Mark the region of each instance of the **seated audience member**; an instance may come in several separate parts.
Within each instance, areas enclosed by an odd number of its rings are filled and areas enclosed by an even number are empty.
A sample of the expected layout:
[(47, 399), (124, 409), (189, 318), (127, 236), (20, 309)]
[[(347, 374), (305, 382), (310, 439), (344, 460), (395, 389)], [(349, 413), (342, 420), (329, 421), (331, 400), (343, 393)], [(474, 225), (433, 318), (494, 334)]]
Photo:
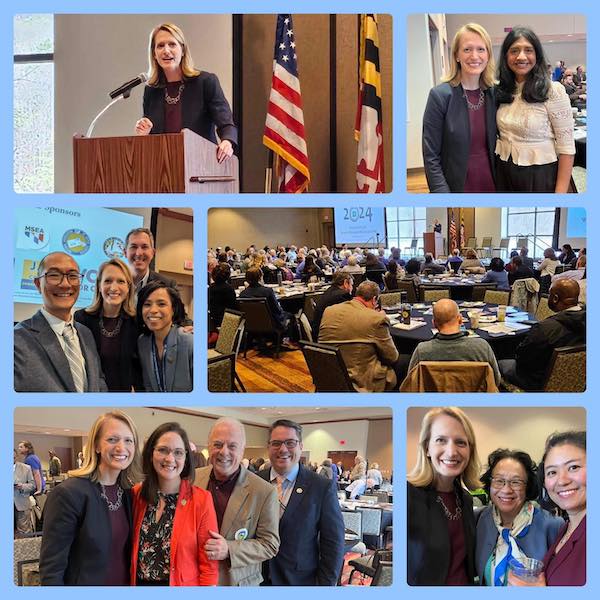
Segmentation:
[(399, 270), (397, 262), (393, 259), (389, 259), (387, 266), (387, 271), (384, 276), (384, 283), (386, 291), (393, 291), (398, 289), (398, 281), (402, 278), (403, 270)]
[(585, 254), (579, 257), (576, 262), (574, 269), (570, 269), (562, 272), (563, 273), (552, 275), (552, 281), (553, 283), (558, 280), (563, 279), (572, 279), (578, 281), (583, 279), (585, 274), (586, 270), (587, 259)]
[(402, 281), (412, 281), (415, 287), (415, 292), (420, 282), (419, 272), (420, 274), (420, 260), (413, 258), (406, 263), (405, 268), (405, 272)]
[(569, 279), (562, 279), (553, 283), (549, 292), (548, 307), (557, 313), (534, 325), (516, 350), (516, 358), (501, 360), (500, 365), (503, 377), (510, 382), (529, 391), (544, 391), (545, 378), (554, 348), (586, 344), (586, 309), (578, 304), (579, 288), (577, 281)]
[(396, 247), (392, 247), (390, 250), (390, 259), (393, 259), (400, 267), (404, 267), (405, 263), (405, 261), (401, 258), (400, 249)]
[[(309, 282), (312, 277), (321, 278), (324, 276), (322, 269), (316, 264), (314, 256), (309, 254), (305, 259), (303, 268), (301, 271), (301, 279), (303, 283)], [(296, 274), (298, 277), (298, 272)]]
[(511, 289), (508, 281), (508, 274), (504, 268), (504, 263), (502, 259), (498, 257), (493, 257), (490, 262), (490, 268), (481, 281), (481, 283), (497, 283), (497, 289), (507, 291)]
[(281, 258), (277, 258), (273, 263), (276, 269), (276, 276), (277, 272), (281, 273), (282, 281), (293, 281), (294, 275), (292, 271), (286, 266), (285, 261)]
[(517, 255), (513, 257), (512, 261), (513, 265), (513, 269), (508, 273), (508, 280), (511, 286), (517, 280), (521, 279), (534, 278), (535, 275), (532, 269), (523, 265), (521, 257)]
[[(319, 341), (335, 345), (339, 344), (351, 380), (358, 391), (380, 392), (397, 389), (397, 377), (395, 371), (399, 355), (390, 334), (390, 325), (386, 315), (378, 310), (378, 298), (380, 291), (376, 283), (366, 280), (357, 287), (356, 296), (353, 300), (330, 306), (324, 311), (319, 333)], [(354, 343), (345, 346), (346, 341)]]
[(580, 65), (576, 67), (576, 71), (573, 75), (573, 80), (576, 86), (580, 87), (583, 83), (585, 83), (587, 79), (586, 74), (582, 66)]
[(537, 270), (540, 278), (545, 277), (552, 277), (555, 273), (556, 268), (560, 263), (557, 257), (553, 248), (546, 248), (544, 251), (544, 258), (539, 265)]
[(472, 273), (485, 273), (485, 269), (479, 258), (478, 258), (476, 253), (473, 249), (469, 248), (465, 252), (465, 257), (461, 265), (461, 269), (465, 271), (467, 270)]
[(360, 274), (364, 273), (364, 269), (358, 265), (358, 261), (357, 257), (351, 254), (347, 257), (347, 261), (346, 265), (342, 267), (341, 271), (353, 274)]
[(534, 262), (532, 258), (528, 256), (528, 248), (524, 246), (520, 248), (519, 254), (522, 260), (523, 265), (532, 269), (533, 269), (534, 265)]
[(440, 274), (445, 272), (445, 267), (434, 262), (434, 258), (432, 253), (429, 252), (425, 254), (425, 258), (424, 262), (420, 265), (420, 272), (426, 275), (433, 274)]
[(210, 286), (208, 292), (208, 305), (210, 316), (210, 320), (209, 327), (210, 331), (216, 331), (221, 325), (224, 313), (226, 309), (237, 310), (237, 301), (234, 289), (231, 284), (231, 270), (228, 264), (221, 263), (213, 269), (212, 276), (213, 282)]
[(455, 273), (457, 273), (463, 261), (463, 260), (460, 256), (460, 250), (456, 247), (452, 252), (451, 256), (447, 259), (446, 266), (448, 270), (452, 270)]
[(378, 463), (377, 462), (373, 462), (367, 472), (367, 479), (373, 481), (373, 485), (370, 487), (378, 488), (382, 485), (383, 481), (383, 477)]
[(332, 460), (328, 458), (323, 460), (323, 461), (316, 471), (317, 474), (328, 479), (332, 480), (334, 479), (334, 475), (332, 467)]
[(92, 332), (87, 327), (73, 320), (72, 310), (79, 296), (82, 277), (78, 265), (70, 255), (62, 252), (51, 252), (40, 261), (37, 274), (34, 278), (34, 283), (42, 298), (43, 306), (32, 317), (17, 324), (14, 329), (14, 390), (20, 392), (95, 392), (108, 391)]
[(297, 256), (297, 247), (293, 245), (291, 245), (287, 253), (287, 262), (294, 263), (296, 262)]
[(496, 384), (500, 383), (500, 373), (495, 356), (488, 342), (478, 337), (469, 337), (467, 332), (462, 330), (462, 317), (456, 303), (450, 299), (441, 299), (435, 303), (433, 310), (433, 325), (439, 331), (432, 339), (418, 344), (411, 358), (409, 366), (409, 372), (422, 361), (456, 361), (485, 362), (489, 363), (493, 371)]
[(324, 311), (327, 307), (347, 301), (352, 300), (353, 279), (351, 274), (340, 270), (333, 275), (331, 286), (322, 294), (317, 297), (312, 325), (313, 337), (316, 340), (319, 334), (319, 330)]
[(359, 498), (359, 496), (365, 493), (368, 487), (373, 487), (375, 481), (364, 477), (360, 479), (356, 479), (349, 484), (345, 489), (348, 499), (355, 500)]
[(291, 319), (291, 315), (284, 311), (276, 297), (273, 289), (263, 285), (262, 271), (257, 268), (250, 268), (246, 273), (246, 281), (249, 285), (240, 294), (239, 298), (266, 298), (268, 307), (275, 322), (280, 330), (287, 330), (290, 325)]
[(365, 264), (365, 268), (367, 272), (372, 271), (386, 271), (386, 266), (376, 255), (371, 252), (366, 254)]
[(512, 261), (515, 256), (519, 256), (519, 252), (516, 250), (512, 250), (509, 255), (509, 259), (505, 264), (505, 269), (508, 273), (512, 272), (516, 268)]
[(384, 268), (387, 268), (388, 260), (390, 260), (385, 257), (385, 249), (381, 247), (378, 250), (378, 258), (379, 262), (383, 265)]
[(569, 265), (576, 257), (576, 255), (572, 248), (570, 244), (563, 244), (561, 253), (558, 258), (561, 264), (565, 265)]
[(335, 269), (337, 268), (337, 264), (331, 255), (330, 251), (325, 247), (321, 247), (321, 259), (323, 263), (324, 267), (322, 268), (326, 269), (328, 268)]

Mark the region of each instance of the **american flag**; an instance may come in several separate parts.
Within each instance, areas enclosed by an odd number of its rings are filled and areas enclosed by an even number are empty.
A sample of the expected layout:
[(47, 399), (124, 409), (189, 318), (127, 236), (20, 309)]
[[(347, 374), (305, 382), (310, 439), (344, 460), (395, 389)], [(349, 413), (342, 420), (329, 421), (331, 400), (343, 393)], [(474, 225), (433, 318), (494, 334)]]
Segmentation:
[(451, 208), (450, 223), (449, 228), (450, 248), (450, 252), (457, 248), (457, 242), (456, 233), (457, 235), (456, 225), (454, 217), (454, 212)]
[(272, 82), (263, 137), (263, 143), (276, 154), (279, 178), (278, 191), (288, 193), (300, 193), (307, 189), (310, 179), (309, 163), (305, 133), (300, 85), (297, 66), (297, 55), (291, 15), (281, 14), (277, 18), (276, 37), (275, 41)]
[(464, 248), (466, 244), (465, 230), (464, 217), (463, 209), (461, 208), (459, 209), (460, 219), (460, 238), (459, 240), (460, 248)]
[(379, 44), (377, 14), (365, 14), (361, 16), (359, 75), (359, 94), (355, 128), (355, 138), (358, 142), (357, 173), (357, 192), (368, 193), (385, 193), (382, 121), (381, 82), (379, 55)]

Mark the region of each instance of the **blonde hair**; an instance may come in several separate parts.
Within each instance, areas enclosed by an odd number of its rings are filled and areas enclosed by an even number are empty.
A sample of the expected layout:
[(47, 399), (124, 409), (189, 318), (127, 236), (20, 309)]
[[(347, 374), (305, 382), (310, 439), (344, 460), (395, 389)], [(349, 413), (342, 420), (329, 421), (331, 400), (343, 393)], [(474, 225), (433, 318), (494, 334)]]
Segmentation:
[(91, 427), (83, 453), (84, 455), (83, 464), (81, 468), (68, 471), (69, 477), (89, 478), (92, 482), (97, 482), (99, 478), (99, 455), (96, 450), (96, 445), (101, 434), (103, 425), (110, 419), (115, 419), (120, 421), (130, 429), (133, 435), (134, 441), (134, 456), (130, 465), (119, 474), (118, 478), (118, 482), (122, 488), (127, 489), (131, 487), (141, 479), (141, 458), (139, 444), (139, 437), (135, 426), (131, 418), (124, 412), (117, 410), (113, 410), (99, 416)]
[(147, 86), (160, 86), (166, 83), (163, 71), (155, 57), (155, 38), (159, 31), (165, 31), (174, 37), (180, 45), (182, 50), (182, 56), (180, 65), (184, 78), (189, 78), (198, 76), (201, 72), (195, 68), (193, 60), (182, 31), (177, 25), (170, 23), (163, 23), (154, 28), (150, 34), (149, 41), (149, 65)]
[(408, 482), (417, 487), (428, 487), (433, 483), (435, 475), (428, 453), (428, 448), (433, 422), (439, 415), (446, 415), (455, 419), (462, 425), (469, 443), (470, 453), (469, 460), (465, 469), (460, 477), (461, 483), (468, 489), (473, 490), (482, 486), (479, 478), (481, 471), (481, 464), (478, 456), (474, 432), (471, 422), (462, 410), (456, 407), (437, 407), (428, 411), (424, 417), (421, 426), (417, 456), (417, 461), (414, 468), (408, 475)]
[(491, 88), (495, 83), (495, 61), (493, 55), (492, 44), (491, 39), (488, 33), (481, 25), (474, 23), (468, 23), (460, 28), (455, 35), (451, 47), (451, 56), (450, 60), (449, 71), (442, 79), (443, 82), (447, 82), (455, 88), (461, 83), (461, 67), (457, 59), (458, 48), (460, 44), (461, 37), (466, 33), (470, 32), (478, 35), (483, 39), (488, 55), (488, 61), (486, 66), (480, 77), (480, 83), (485, 88)]
[(136, 313), (135, 298), (135, 290), (131, 273), (127, 265), (120, 259), (115, 257), (101, 264), (98, 271), (95, 289), (94, 299), (91, 305), (85, 309), (85, 313), (96, 314), (100, 314), (103, 306), (103, 299), (101, 293), (101, 284), (104, 271), (108, 266), (115, 266), (121, 270), (128, 285), (128, 291), (127, 296), (123, 302), (121, 308), (125, 313), (131, 317), (135, 317)]

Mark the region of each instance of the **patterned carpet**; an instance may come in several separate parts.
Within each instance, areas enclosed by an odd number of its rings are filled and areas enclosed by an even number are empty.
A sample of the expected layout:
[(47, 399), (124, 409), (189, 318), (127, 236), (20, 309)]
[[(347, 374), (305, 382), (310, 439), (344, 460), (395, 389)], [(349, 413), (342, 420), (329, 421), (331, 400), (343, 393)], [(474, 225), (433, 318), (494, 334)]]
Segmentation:
[(281, 351), (278, 360), (274, 356), (260, 354), (256, 349), (249, 350), (245, 360), (242, 353), (239, 354), (236, 364), (236, 370), (244, 385), (247, 392), (293, 392), (297, 393), (308, 392), (314, 392), (314, 386), (301, 350), (287, 351)]

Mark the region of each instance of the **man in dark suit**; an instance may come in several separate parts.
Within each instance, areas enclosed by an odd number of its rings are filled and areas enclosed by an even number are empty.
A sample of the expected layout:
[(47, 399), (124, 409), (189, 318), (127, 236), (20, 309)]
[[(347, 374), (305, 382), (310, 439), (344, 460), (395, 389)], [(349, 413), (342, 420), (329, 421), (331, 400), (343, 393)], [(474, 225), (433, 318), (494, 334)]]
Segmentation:
[(335, 489), (330, 480), (320, 476), (299, 464), (302, 448), (302, 426), (292, 421), (281, 419), (270, 426), (268, 447), (271, 469), (261, 471), (259, 475), (277, 487), (280, 507), (279, 533), (281, 542), (278, 554), (266, 564), (265, 582), (270, 585), (321, 586), (335, 586), (342, 568), (344, 551), (344, 525)]
[[(161, 281), (173, 289), (177, 289), (177, 282), (173, 279), (167, 277), (151, 269), (150, 266), (155, 255), (154, 237), (150, 229), (144, 228), (137, 228), (132, 230), (127, 234), (125, 242), (126, 250), (126, 257), (132, 272), (135, 288), (136, 297), (143, 287), (154, 281)], [(193, 332), (193, 321), (186, 316), (184, 323), (184, 331), (189, 332)]]
[(520, 254), (519, 252), (522, 262), (522, 264), (526, 267), (530, 269), (534, 269), (534, 263), (533, 258), (529, 257), (528, 254), (528, 248), (524, 246), (520, 248)]
[(578, 304), (579, 288), (577, 281), (569, 279), (561, 279), (554, 282), (549, 290), (548, 307), (556, 313), (532, 327), (516, 350), (516, 358), (500, 360), (499, 365), (503, 378), (528, 391), (544, 391), (545, 379), (554, 348), (586, 344), (586, 308)]
[(106, 385), (93, 336), (89, 329), (73, 320), (71, 312), (80, 292), (81, 275), (77, 264), (71, 256), (62, 252), (53, 252), (44, 257), (40, 263), (34, 282), (43, 299), (43, 307), (31, 318), (16, 324), (14, 332), (14, 391), (33, 392), (92, 392), (107, 391)]
[(322, 294), (317, 298), (312, 325), (313, 339), (317, 339), (322, 318), (324, 312), (327, 307), (347, 301), (352, 299), (353, 279), (351, 273), (345, 272), (338, 270), (333, 276), (331, 286)]

